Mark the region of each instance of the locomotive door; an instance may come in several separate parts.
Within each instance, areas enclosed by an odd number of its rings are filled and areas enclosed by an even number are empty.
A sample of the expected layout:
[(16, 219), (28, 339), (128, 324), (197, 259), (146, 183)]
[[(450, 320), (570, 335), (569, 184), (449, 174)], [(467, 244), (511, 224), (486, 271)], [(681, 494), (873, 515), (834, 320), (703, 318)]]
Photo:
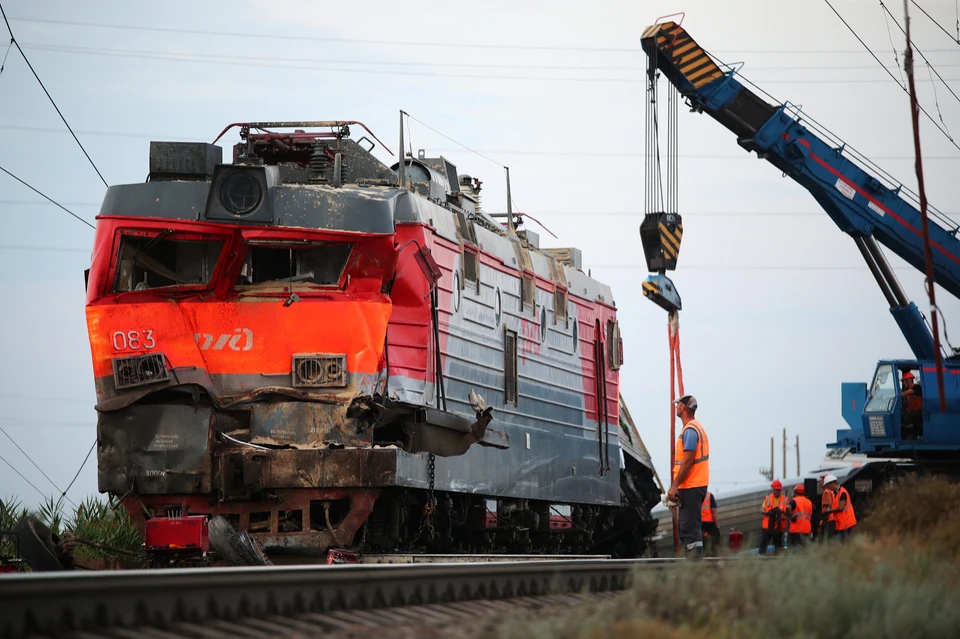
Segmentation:
[(603, 338), (603, 333), (600, 320), (596, 320), (595, 326), (594, 356), (597, 432), (599, 467), (599, 475), (603, 475), (610, 469), (609, 460), (608, 406), (607, 395), (605, 352)]

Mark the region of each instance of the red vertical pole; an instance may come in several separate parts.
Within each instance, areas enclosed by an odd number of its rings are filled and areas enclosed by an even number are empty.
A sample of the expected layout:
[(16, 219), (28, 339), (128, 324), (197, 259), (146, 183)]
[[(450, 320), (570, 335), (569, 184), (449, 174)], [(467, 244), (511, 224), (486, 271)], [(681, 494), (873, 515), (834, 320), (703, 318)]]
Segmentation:
[(942, 357), (938, 332), (938, 318), (935, 297), (935, 286), (928, 224), (927, 203), (923, 178), (919, 126), (919, 108), (917, 100), (913, 70), (913, 55), (910, 34), (910, 22), (908, 8), (908, 0), (904, 0), (906, 44), (905, 64), (909, 86), (912, 124), (916, 159), (915, 166), (918, 182), (921, 216), (921, 230), (924, 247), (925, 267), (926, 275), (925, 282), (929, 296), (931, 320), (934, 342), (940, 413), (946, 412)]
[[(672, 314), (668, 325), (668, 340), (670, 355), (670, 469), (672, 478), (675, 467), (676, 457), (676, 452), (675, 448), (676, 436), (675, 387), (675, 332), (676, 328)], [(678, 511), (671, 509), (672, 515), (674, 546), (675, 555), (679, 555), (680, 551), (680, 542), (678, 524)]]

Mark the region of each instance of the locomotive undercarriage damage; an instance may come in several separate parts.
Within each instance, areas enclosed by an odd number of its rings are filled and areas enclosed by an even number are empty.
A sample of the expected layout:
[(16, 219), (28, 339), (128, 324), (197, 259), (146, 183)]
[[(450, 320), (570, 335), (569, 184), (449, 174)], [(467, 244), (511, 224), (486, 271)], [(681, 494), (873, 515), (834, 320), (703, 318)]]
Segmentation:
[(292, 401), (290, 389), (258, 394), (255, 401), (215, 404), (201, 386), (166, 388), (126, 407), (99, 413), (99, 489), (121, 497), (143, 535), (149, 518), (194, 515), (224, 516), (237, 531), (248, 531), (269, 552), (315, 552), (351, 544), (383, 487), (396, 486), (401, 455), (430, 453), (440, 455), (463, 454), (473, 443), (506, 448), (506, 437), (487, 427), (492, 418), (489, 407), (478, 408), (475, 419), (361, 394), (345, 404), (332, 395), (325, 401)]

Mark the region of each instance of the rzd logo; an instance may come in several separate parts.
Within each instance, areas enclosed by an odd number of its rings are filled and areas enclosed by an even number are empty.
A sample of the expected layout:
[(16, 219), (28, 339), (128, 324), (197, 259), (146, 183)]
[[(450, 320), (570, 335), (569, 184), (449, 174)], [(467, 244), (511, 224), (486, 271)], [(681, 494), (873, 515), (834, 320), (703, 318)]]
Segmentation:
[(211, 334), (195, 334), (195, 339), (201, 350), (210, 350), (212, 345), (212, 350), (222, 350), (225, 346), (234, 351), (248, 351), (252, 349), (253, 345), (253, 333), (250, 329), (244, 328), (237, 328), (233, 334), (221, 334), (214, 343), (214, 336)]

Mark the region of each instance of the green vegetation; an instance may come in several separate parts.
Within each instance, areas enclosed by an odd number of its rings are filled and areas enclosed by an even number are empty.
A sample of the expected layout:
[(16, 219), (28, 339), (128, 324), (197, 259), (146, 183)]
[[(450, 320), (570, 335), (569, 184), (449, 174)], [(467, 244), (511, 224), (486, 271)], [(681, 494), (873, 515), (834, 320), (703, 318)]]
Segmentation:
[[(63, 503), (59, 505), (51, 496), (34, 511), (23, 506), (17, 498), (0, 499), (0, 530), (12, 530), (20, 520), (32, 514), (49, 528), (54, 535), (73, 546), (73, 557), (95, 559), (109, 557), (129, 558), (126, 553), (118, 552), (81, 543), (70, 542), (71, 538), (89, 541), (105, 547), (132, 552), (141, 551), (141, 539), (126, 510), (114, 500), (89, 497), (74, 510), (65, 510)], [(11, 539), (0, 540), (0, 556), (12, 557), (15, 551)]]
[(726, 565), (686, 564), (671, 572), (638, 571), (632, 589), (611, 599), (560, 610), (492, 619), (448, 635), (454, 637), (526, 639), (544, 638), (613, 639), (640, 637), (647, 639), (765, 639), (769, 637), (824, 639), (960, 637), (960, 552), (957, 544), (960, 527), (960, 486), (935, 478), (909, 478), (890, 485), (876, 498), (870, 513), (861, 521), (855, 538), (847, 545), (813, 545), (787, 556), (738, 560)]

